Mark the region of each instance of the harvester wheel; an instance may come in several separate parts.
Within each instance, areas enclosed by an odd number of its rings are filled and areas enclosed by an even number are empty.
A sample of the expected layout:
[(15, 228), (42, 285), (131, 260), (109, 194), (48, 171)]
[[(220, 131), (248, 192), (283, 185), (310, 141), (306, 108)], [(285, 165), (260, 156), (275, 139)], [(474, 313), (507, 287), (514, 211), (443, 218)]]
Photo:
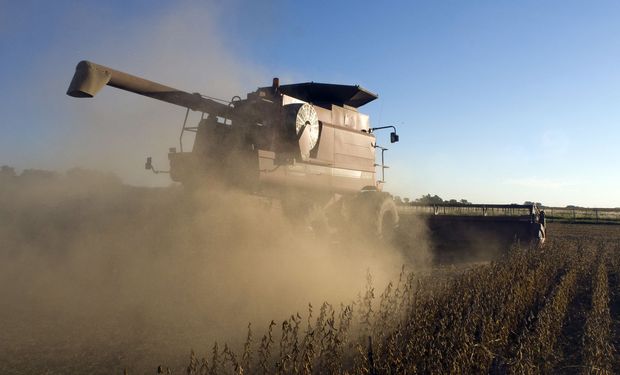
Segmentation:
[(378, 236), (383, 242), (390, 243), (394, 241), (399, 221), (399, 217), (395, 203), (391, 197), (387, 197), (382, 202), (376, 217), (377, 223), (377, 232)]
[(363, 234), (369, 235), (378, 240), (385, 243), (391, 243), (394, 241), (399, 221), (399, 217), (395, 203), (390, 195), (382, 192), (363, 192), (350, 202), (349, 217), (352, 226), (356, 227), (361, 230)]
[(329, 228), (328, 219), (324, 207), (318, 204), (311, 205), (306, 214), (305, 217), (306, 226), (312, 230), (315, 236), (320, 237), (329, 236)]

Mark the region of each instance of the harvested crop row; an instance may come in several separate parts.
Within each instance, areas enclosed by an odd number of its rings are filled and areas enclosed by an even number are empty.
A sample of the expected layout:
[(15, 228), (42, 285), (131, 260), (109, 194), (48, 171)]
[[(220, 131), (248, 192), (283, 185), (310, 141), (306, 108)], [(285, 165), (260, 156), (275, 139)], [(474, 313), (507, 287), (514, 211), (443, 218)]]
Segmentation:
[(612, 323), (610, 315), (608, 281), (606, 262), (606, 253), (604, 253), (599, 262), (598, 268), (592, 281), (593, 285), (592, 306), (586, 321), (583, 345), (583, 360), (584, 366), (583, 373), (588, 374), (594, 373), (601, 374), (612, 373), (611, 366), (613, 359), (613, 348), (611, 344), (611, 336), (610, 332)]
[(612, 343), (614, 347), (615, 360), (612, 364), (612, 373), (620, 373), (620, 257), (620, 241), (609, 245), (611, 249), (610, 253), (608, 274), (610, 298), (610, 314), (612, 318), (612, 328), (611, 332), (612, 338)]
[(510, 368), (510, 373), (531, 373), (550, 372), (554, 365), (553, 350), (561, 329), (567, 309), (567, 307), (575, 291), (577, 276), (577, 269), (572, 269), (565, 275), (554, 291), (551, 298), (538, 315), (536, 321), (531, 330), (526, 331), (519, 341), (517, 349)]

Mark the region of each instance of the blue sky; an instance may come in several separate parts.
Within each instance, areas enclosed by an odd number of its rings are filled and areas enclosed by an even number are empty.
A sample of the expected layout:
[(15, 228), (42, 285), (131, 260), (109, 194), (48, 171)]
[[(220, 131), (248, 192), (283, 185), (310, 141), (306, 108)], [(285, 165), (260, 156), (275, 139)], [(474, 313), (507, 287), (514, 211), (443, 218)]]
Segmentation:
[(132, 184), (166, 184), (166, 177), (146, 174), (140, 167), (146, 154), (165, 166), (167, 146), (174, 146), (184, 110), (109, 89), (87, 103), (64, 96), (76, 62), (85, 58), (190, 91), (225, 97), (252, 91), (256, 86), (269, 84), (272, 76), (280, 76), (283, 83), (311, 81), (359, 84), (379, 94), (378, 100), (361, 109), (370, 115), (373, 125), (397, 125), (402, 139), (387, 152), (390, 169), (386, 188), (396, 194), (413, 198), (427, 193), (478, 202), (507, 203), (535, 200), (551, 205), (620, 206), (620, 153), (616, 151), (620, 136), (620, 3), (613, 1), (430, 1), (384, 2), (332, 1), (298, 2), (214, 1), (210, 2), (126, 1), (74, 1), (0, 1), (0, 54), (1, 110), (0, 163), (23, 168), (65, 169), (79, 165), (113, 171)]

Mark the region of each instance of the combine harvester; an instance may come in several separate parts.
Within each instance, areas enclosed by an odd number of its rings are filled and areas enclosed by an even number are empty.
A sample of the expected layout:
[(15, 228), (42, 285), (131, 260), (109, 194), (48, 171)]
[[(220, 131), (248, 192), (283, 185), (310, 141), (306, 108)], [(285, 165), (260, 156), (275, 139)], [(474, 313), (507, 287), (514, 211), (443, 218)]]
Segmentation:
[[(280, 85), (278, 79), (274, 77), (272, 85), (247, 94), (245, 100), (236, 95), (228, 102), (194, 93), (189, 93), (83, 60), (78, 66), (66, 94), (80, 98), (93, 97), (106, 85), (139, 94), (186, 108), (185, 117), (181, 131), (179, 149), (170, 148), (168, 155), (170, 166), (169, 171), (159, 171), (154, 168), (151, 157), (147, 158), (146, 168), (158, 173), (169, 173), (172, 180), (187, 186), (236, 188), (261, 197), (276, 198), (290, 218), (306, 218), (310, 212), (318, 210), (324, 212), (327, 229), (356, 229), (382, 240), (392, 241), (399, 221), (397, 209), (391, 195), (382, 191), (383, 181), (376, 181), (375, 152), (380, 149), (382, 159), (387, 148), (377, 145), (375, 130), (391, 129), (390, 142), (398, 142), (396, 128), (392, 126), (371, 128), (368, 116), (358, 112), (358, 108), (376, 99), (376, 95), (358, 86), (316, 83)], [(186, 132), (196, 133), (191, 151), (185, 151), (182, 138)], [(197, 125), (189, 126), (187, 122), (190, 110), (201, 114)]]
[[(321, 211), (324, 223), (310, 223), (331, 231), (351, 231), (384, 241), (394, 241), (399, 223), (399, 213), (391, 195), (383, 191), (385, 170), (384, 155), (388, 149), (377, 144), (375, 130), (391, 129), (390, 143), (399, 141), (395, 126), (371, 127), (368, 116), (359, 112), (358, 108), (376, 99), (376, 95), (358, 86), (319, 83), (315, 82), (281, 85), (276, 77), (271, 85), (247, 94), (246, 99), (236, 96), (227, 102), (195, 93), (189, 93), (87, 61), (81, 61), (78, 66), (66, 94), (80, 98), (93, 97), (106, 85), (139, 94), (186, 108), (178, 149), (170, 148), (168, 155), (170, 166), (168, 171), (156, 171), (149, 156), (145, 167), (157, 173), (169, 173), (172, 179), (186, 186), (206, 186), (215, 185), (240, 189), (254, 195), (278, 199), (285, 212), (294, 218), (308, 218), (310, 212)], [(435, 209), (428, 222), (431, 229), (445, 229), (454, 234), (471, 235), (465, 224), (472, 221), (470, 216), (458, 215), (437, 221), (440, 210)], [(530, 240), (532, 230), (506, 231), (506, 237)], [(183, 137), (186, 132), (196, 133), (191, 151), (184, 151)], [(197, 111), (201, 116), (196, 126), (188, 125), (189, 111)], [(381, 181), (376, 178), (376, 167), (381, 168)], [(501, 225), (491, 225), (490, 230), (500, 229)], [(380, 163), (376, 163), (376, 153), (380, 151)], [(483, 209), (480, 216), (485, 220), (487, 211)], [(514, 220), (510, 224), (522, 225)], [(541, 232), (544, 240), (544, 227)]]

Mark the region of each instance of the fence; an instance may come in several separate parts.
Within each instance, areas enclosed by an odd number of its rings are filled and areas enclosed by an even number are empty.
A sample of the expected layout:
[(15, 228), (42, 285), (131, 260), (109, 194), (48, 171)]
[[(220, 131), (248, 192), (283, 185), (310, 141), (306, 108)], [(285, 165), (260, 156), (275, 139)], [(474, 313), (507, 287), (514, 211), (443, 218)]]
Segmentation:
[(573, 208), (551, 207), (545, 207), (546, 219), (550, 222), (587, 223), (598, 224), (620, 224), (620, 209), (616, 208)]

